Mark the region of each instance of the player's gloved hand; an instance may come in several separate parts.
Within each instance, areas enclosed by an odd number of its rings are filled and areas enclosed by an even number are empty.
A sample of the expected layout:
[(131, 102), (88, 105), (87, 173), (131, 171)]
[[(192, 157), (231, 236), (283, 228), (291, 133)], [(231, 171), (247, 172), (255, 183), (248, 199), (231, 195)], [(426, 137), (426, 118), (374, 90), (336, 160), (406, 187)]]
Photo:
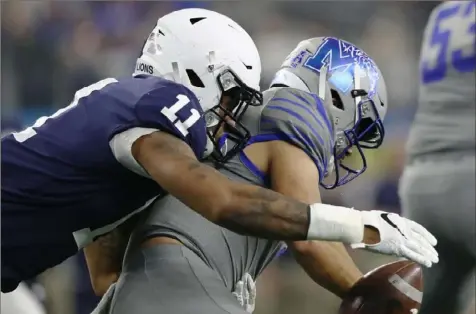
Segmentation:
[(374, 252), (403, 257), (428, 267), (439, 261), (438, 254), (434, 247), (437, 243), (436, 238), (421, 225), (411, 220), (402, 217), (397, 214), (374, 210), (372, 211), (365, 211), (361, 212), (362, 221), (365, 226), (371, 226), (378, 230), (380, 237), (380, 242), (372, 245), (362, 243), (352, 244), (352, 248), (362, 248)]
[(255, 308), (256, 292), (256, 286), (254, 281), (250, 274), (245, 273), (239, 282), (238, 281), (235, 287), (235, 290), (232, 294), (236, 297), (241, 306), (249, 313), (253, 313)]

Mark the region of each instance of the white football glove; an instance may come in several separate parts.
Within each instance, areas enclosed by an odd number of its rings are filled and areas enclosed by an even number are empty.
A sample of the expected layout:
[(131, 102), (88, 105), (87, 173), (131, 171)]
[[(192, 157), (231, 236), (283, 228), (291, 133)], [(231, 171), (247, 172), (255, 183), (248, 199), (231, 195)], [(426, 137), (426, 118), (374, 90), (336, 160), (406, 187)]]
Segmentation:
[(373, 210), (371, 211), (365, 211), (361, 212), (362, 221), (365, 226), (370, 226), (376, 228), (380, 235), (380, 242), (372, 245), (367, 245), (363, 243), (352, 244), (352, 248), (363, 248), (370, 251), (403, 257), (428, 267), (439, 261), (438, 254), (434, 247), (437, 243), (436, 238), (421, 225), (411, 220), (402, 217), (397, 214)]
[(237, 299), (240, 304), (247, 312), (251, 314), (255, 310), (256, 290), (256, 286), (254, 281), (251, 275), (247, 273), (245, 273), (239, 282), (238, 281), (235, 287), (235, 291), (232, 293)]

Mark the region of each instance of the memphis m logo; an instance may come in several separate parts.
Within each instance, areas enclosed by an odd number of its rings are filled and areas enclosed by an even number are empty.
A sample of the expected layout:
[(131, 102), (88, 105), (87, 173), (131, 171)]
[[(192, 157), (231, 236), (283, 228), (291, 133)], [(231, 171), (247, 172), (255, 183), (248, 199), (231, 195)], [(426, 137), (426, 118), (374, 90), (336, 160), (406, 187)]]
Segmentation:
[(318, 73), (325, 65), (330, 75), (329, 82), (333, 84), (337, 89), (343, 93), (347, 93), (353, 86), (354, 82), (354, 65), (358, 64), (363, 71), (361, 71), (362, 77), (368, 76), (370, 82), (369, 95), (375, 93), (377, 83), (379, 76), (375, 63), (361, 50), (352, 44), (345, 41), (330, 37), (326, 37), (318, 48), (315, 54), (311, 56), (305, 61), (304, 66)]

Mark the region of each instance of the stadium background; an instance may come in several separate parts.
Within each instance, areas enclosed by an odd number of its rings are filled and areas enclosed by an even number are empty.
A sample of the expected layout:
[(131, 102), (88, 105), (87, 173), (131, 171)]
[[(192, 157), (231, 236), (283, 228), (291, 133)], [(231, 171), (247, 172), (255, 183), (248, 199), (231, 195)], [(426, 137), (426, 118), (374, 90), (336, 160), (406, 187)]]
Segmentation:
[[(284, 58), (300, 40), (311, 37), (330, 35), (341, 37), (358, 45), (377, 61), (385, 77), (389, 94), (389, 111), (386, 123), (388, 138), (381, 150), (370, 154), (370, 169), (362, 177), (342, 188), (323, 195), (325, 201), (335, 204), (343, 204), (361, 209), (382, 209), (399, 212), (397, 185), (403, 159), (404, 142), (416, 106), (418, 78), (418, 55), (424, 25), (435, 2), (278, 2), (228, 2), (108, 2), (2, 1), (1, 42), (1, 112), (4, 127), (12, 119), (27, 125), (41, 115), (47, 115), (70, 102), (75, 90), (105, 77), (118, 77), (130, 75), (142, 44), (159, 17), (175, 9), (187, 7), (206, 7), (228, 15), (241, 24), (254, 38), (261, 54), (263, 66), (262, 88), (265, 88)], [(284, 255), (273, 263), (258, 280), (258, 299), (255, 314), (282, 314), (286, 313), (315, 314), (335, 313), (339, 301), (334, 296), (315, 285), (296, 265), (289, 256)], [(87, 314), (99, 300), (93, 296), (82, 256), (79, 255), (38, 277), (42, 287), (35, 285), (35, 290), (43, 299), (50, 314)], [(364, 272), (391, 259), (360, 252), (351, 253)]]

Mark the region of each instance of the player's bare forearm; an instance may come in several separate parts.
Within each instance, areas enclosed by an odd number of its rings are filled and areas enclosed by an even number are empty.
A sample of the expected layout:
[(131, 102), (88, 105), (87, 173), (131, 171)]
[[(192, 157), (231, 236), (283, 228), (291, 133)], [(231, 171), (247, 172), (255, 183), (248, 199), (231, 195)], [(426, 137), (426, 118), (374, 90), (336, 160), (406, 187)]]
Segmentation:
[(310, 216), (309, 212), (310, 210), (309, 205), (295, 200), (270, 190), (254, 186), (229, 182), (234, 185), (230, 189), (233, 194), (232, 200), (229, 204), (229, 209), (223, 212), (217, 223), (225, 227), (238, 233), (265, 238), (281, 240), (303, 240), (307, 238)]
[(288, 243), (288, 246), (291, 250), (296, 260), (303, 268), (309, 276), (312, 279), (318, 284), (339, 297), (343, 298), (351, 288), (362, 276), (362, 274), (355, 264), (342, 243), (321, 241), (303, 241), (299, 242)]
[(135, 158), (156, 182), (166, 190), (190, 207), (211, 221), (236, 232), (253, 236), (272, 239), (289, 240), (306, 240), (309, 224), (309, 205), (292, 199), (266, 189), (251, 185), (234, 182), (211, 167), (197, 161), (190, 148), (185, 143), (170, 135), (162, 132), (157, 132), (142, 137), (135, 142), (132, 148), (132, 152)]
[[(293, 253), (297, 261), (314, 281), (339, 297), (343, 297), (346, 293), (362, 275), (350, 256), (342, 243), (322, 241), (299, 241), (297, 242), (288, 242), (288, 246)], [(305, 202), (314, 203), (321, 202), (319, 190), (319, 174), (317, 168), (307, 155), (300, 149), (283, 142), (274, 142), (271, 147), (272, 151), (271, 178), (273, 189), (289, 196)], [(292, 167), (293, 164), (300, 164), (299, 168)]]
[(131, 232), (137, 221), (137, 215), (132, 217), (112, 231), (106, 234), (101, 236), (95, 241), (84, 248), (85, 257), (87, 264), (93, 289), (96, 295), (101, 296), (106, 292), (110, 285), (116, 281), (121, 271), (123, 257)]

